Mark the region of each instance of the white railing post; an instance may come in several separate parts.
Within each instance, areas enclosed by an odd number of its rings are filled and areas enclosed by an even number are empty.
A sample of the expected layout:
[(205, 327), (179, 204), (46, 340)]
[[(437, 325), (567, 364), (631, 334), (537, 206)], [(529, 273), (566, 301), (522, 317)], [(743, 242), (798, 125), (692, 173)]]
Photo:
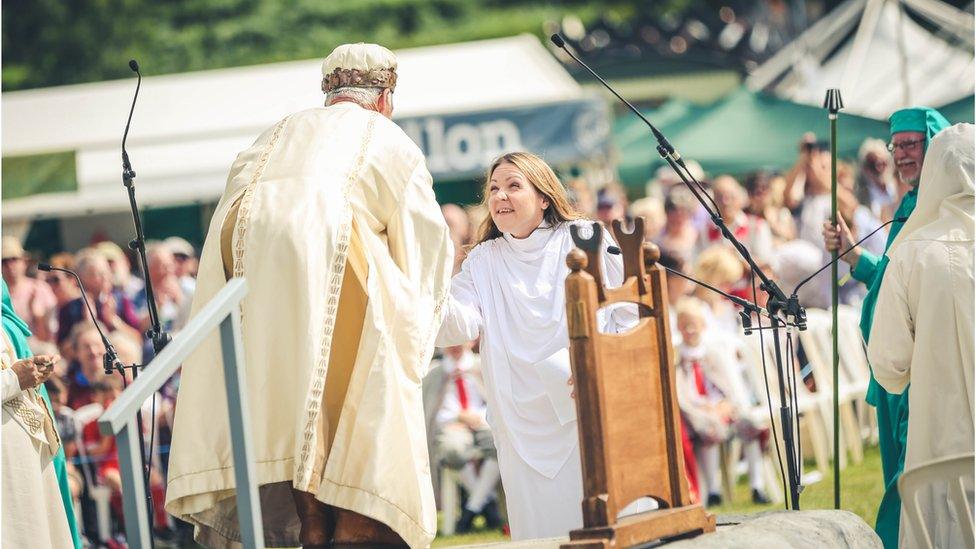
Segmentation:
[(98, 420), (101, 434), (116, 436), (123, 489), (126, 534), (130, 548), (150, 548), (152, 533), (148, 515), (136, 416), (143, 403), (155, 393), (210, 334), (219, 328), (222, 352), (237, 497), (238, 514), (242, 546), (248, 549), (263, 549), (263, 531), (257, 486), (254, 480), (253, 452), (248, 437), (249, 423), (245, 408), (247, 397), (239, 307), (248, 290), (244, 278), (235, 278), (229, 282), (158, 355)]
[(138, 430), (139, 426), (133, 414), (116, 435), (121, 481), (124, 488), (122, 492), (126, 534), (127, 540), (130, 547), (150, 547), (150, 537), (152, 533), (150, 526), (146, 501), (145, 487), (143, 483), (142, 460), (142, 449), (139, 444)]
[[(241, 326), (239, 310), (235, 308), (221, 323), (220, 330), (226, 393), (233, 454), (238, 516), (242, 544), (246, 547), (263, 547), (263, 527), (257, 485), (251, 481), (255, 476), (254, 471), (253, 453), (248, 435), (250, 432), (249, 417), (244, 411), (244, 406), (247, 401), (246, 376), (243, 361), (243, 350), (241, 338)], [(250, 525), (250, 529), (243, 526)]]

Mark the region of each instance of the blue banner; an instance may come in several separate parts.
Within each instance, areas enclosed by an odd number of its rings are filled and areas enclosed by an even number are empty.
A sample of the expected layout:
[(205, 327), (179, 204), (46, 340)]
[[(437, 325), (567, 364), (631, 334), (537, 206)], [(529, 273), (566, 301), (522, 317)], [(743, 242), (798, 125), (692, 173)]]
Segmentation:
[(449, 180), (482, 175), (493, 160), (503, 153), (515, 151), (526, 151), (539, 155), (552, 165), (572, 163), (607, 153), (610, 141), (611, 123), (609, 110), (604, 101), (594, 98), (503, 110), (428, 116), (394, 120), (420, 147), (425, 153), (427, 165), (435, 180)]

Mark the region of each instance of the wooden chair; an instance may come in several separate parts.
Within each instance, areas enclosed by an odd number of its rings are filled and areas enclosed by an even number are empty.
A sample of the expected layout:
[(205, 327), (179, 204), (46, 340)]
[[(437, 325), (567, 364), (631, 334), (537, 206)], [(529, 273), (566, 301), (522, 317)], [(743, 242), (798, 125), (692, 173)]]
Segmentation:
[[(572, 368), (575, 382), (584, 490), (582, 506), (584, 527), (570, 532), (570, 542), (564, 548), (596, 548), (629, 547), (654, 540), (714, 531), (716, 519), (690, 500), (680, 439), (681, 422), (674, 384), (675, 371), (667, 307), (667, 289), (664, 270), (656, 264), (660, 253), (653, 244), (643, 244), (643, 218), (636, 218), (634, 233), (624, 233), (619, 221), (613, 221), (613, 230), (622, 251), (625, 277), (622, 287), (605, 288), (601, 269), (604, 244), (601, 225), (594, 223), (591, 238), (582, 237), (575, 225), (571, 231), (577, 246), (566, 258), (571, 271), (566, 282), (566, 301)], [(641, 316), (637, 325), (623, 334), (601, 334), (596, 323), (598, 310), (613, 303), (639, 303)], [(618, 513), (631, 502), (647, 496), (657, 500), (660, 509), (618, 519)]]

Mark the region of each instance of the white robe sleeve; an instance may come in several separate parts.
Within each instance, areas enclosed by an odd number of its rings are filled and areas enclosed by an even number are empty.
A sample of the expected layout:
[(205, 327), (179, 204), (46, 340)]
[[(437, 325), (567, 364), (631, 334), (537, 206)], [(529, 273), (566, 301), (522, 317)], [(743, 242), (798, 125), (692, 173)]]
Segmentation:
[(915, 340), (915, 329), (914, 322), (907, 298), (907, 289), (900, 267), (893, 258), (887, 269), (882, 282), (872, 324), (868, 354), (874, 377), (889, 393), (901, 394), (910, 382), (910, 372)]
[(16, 372), (10, 368), (0, 371), (0, 389), (2, 389), (2, 400), (5, 404), (9, 400), (17, 396), (22, 392)]
[(387, 224), (388, 244), (392, 258), (406, 278), (410, 287), (416, 289), (414, 310), (418, 318), (431, 317), (433, 322), (424, 332), (417, 334), (419, 348), (428, 353), (428, 364), (434, 336), (440, 323), (442, 311), (449, 291), (450, 275), (453, 265), (453, 246), (446, 223), (434, 196), (431, 176), (422, 159), (413, 170), (399, 197), (399, 205)]
[(451, 292), (445, 304), (443, 320), (435, 343), (436, 347), (446, 347), (461, 344), (476, 339), (480, 334), (483, 322), (479, 300), (470, 270), (471, 264), (470, 259), (466, 259), (462, 265), (461, 270), (451, 281)]

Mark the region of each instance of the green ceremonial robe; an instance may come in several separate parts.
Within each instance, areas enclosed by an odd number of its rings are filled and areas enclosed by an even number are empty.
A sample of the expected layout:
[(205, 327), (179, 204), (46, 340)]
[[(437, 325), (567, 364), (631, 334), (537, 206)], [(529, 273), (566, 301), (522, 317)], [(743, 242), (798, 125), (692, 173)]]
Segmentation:
[[(26, 323), (15, 314), (6, 282), (2, 281), (2, 321), (3, 327), (13, 345), (18, 360), (32, 356), (27, 340), (31, 333)], [(82, 545), (75, 517), (70, 490), (68, 482), (64, 450), (62, 446), (58, 451), (53, 461), (60, 491), (73, 542), (75, 549), (81, 549)], [(37, 387), (37, 391), (42, 397), (54, 418), (53, 408), (44, 384)]]
[[(878, 511), (875, 528), (886, 549), (894, 549), (898, 547), (901, 501), (896, 485), (904, 466), (907, 436), (909, 403), (908, 388), (901, 394), (890, 394), (876, 381), (872, 373), (865, 400), (876, 408), (885, 491)], [(869, 288), (862, 304), (860, 327), (865, 343), (869, 341), (875, 308), (884, 273), (889, 260), (886, 255), (878, 257), (864, 250), (851, 275)], [(917, 187), (905, 194), (893, 218), (908, 217), (916, 206), (918, 191)], [(885, 247), (886, 251), (901, 230), (903, 223), (892, 223)]]

